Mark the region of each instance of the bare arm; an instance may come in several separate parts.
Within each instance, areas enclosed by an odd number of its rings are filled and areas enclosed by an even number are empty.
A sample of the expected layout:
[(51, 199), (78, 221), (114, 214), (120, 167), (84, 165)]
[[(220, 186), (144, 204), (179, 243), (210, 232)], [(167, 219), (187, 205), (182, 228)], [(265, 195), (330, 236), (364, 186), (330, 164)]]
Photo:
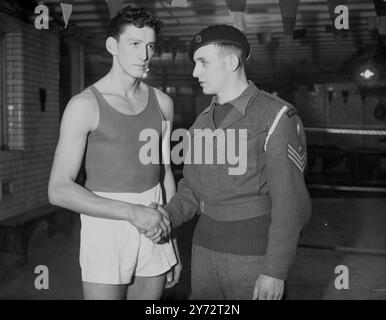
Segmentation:
[(125, 220), (129, 221), (138, 227), (148, 230), (163, 223), (162, 218), (156, 210), (142, 206), (133, 205), (128, 203), (104, 198), (96, 195), (85, 188), (75, 183), (76, 176), (79, 170), (86, 144), (88, 133), (96, 128), (99, 118), (96, 102), (90, 94), (82, 93), (71, 100), (65, 110), (61, 124), (59, 141), (56, 150), (49, 182), (48, 191), (50, 203), (54, 205), (63, 207), (73, 211), (96, 217), (119, 220)]
[(164, 179), (163, 183), (165, 188), (166, 194), (166, 202), (169, 202), (174, 195), (176, 191), (175, 181), (172, 172), (170, 162), (170, 139), (173, 126), (174, 108), (173, 102), (171, 98), (161, 92), (157, 92), (157, 96), (165, 119), (165, 123), (163, 126), (162, 152), (162, 156), (164, 165), (165, 172)]

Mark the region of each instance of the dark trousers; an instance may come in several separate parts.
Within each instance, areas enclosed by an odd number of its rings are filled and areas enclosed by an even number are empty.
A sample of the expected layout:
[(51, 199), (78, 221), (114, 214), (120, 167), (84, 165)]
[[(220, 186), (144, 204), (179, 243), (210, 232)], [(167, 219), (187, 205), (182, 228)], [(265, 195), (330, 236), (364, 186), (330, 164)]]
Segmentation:
[(253, 292), (256, 281), (261, 272), (262, 264), (264, 260), (264, 256), (243, 256), (213, 251), (193, 244), (192, 251), (192, 269), (191, 280), (192, 294), (191, 298), (195, 300), (251, 300), (253, 296)]

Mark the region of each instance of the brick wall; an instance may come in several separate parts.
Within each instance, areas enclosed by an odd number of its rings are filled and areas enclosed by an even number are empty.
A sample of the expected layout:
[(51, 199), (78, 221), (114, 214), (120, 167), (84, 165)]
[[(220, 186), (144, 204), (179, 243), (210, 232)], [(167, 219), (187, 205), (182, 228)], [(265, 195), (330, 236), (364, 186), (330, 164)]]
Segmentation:
[[(13, 216), (43, 205), (48, 204), (47, 189), (48, 180), (54, 152), (58, 137), (59, 119), (59, 71), (60, 43), (59, 36), (53, 32), (35, 30), (34, 26), (20, 21), (12, 17), (0, 13), (0, 30), (5, 33), (4, 42), (6, 50), (6, 103), (5, 107), (8, 121), (8, 147), (12, 150), (22, 150), (17, 152), (7, 151), (0, 151), (0, 180), (12, 182), (14, 194), (5, 196), (0, 201), (0, 220)], [(40, 111), (39, 88), (45, 89), (47, 93), (45, 112)]]

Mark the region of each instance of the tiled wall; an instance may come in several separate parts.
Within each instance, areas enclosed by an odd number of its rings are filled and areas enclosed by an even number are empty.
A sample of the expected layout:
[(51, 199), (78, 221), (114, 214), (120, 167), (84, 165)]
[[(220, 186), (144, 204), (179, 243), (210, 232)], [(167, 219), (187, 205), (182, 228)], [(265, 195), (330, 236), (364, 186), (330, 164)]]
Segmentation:
[[(7, 15), (0, 13), (0, 31), (5, 34), (4, 41), (6, 56), (6, 105), (2, 107), (6, 109), (8, 128), (8, 147), (12, 150), (22, 150), (17, 152), (7, 151), (0, 151), (0, 180), (11, 182), (13, 194), (4, 196), (0, 201), (0, 220), (13, 216), (43, 205), (48, 204), (47, 191), (47, 185), (55, 146), (58, 138), (59, 118), (59, 75), (60, 43), (59, 36), (50, 30), (36, 30), (32, 24), (28, 24)], [(41, 110), (39, 94), (40, 89), (46, 89), (46, 100), (45, 111)]]

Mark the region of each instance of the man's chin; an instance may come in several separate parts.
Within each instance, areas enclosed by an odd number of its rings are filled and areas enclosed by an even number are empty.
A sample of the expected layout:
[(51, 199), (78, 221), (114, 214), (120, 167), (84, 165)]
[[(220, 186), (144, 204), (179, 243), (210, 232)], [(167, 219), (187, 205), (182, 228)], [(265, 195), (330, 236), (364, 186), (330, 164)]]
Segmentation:
[(202, 86), (203, 93), (209, 95), (209, 94), (213, 94), (209, 88), (204, 86), (203, 88)]
[(143, 78), (143, 77), (145, 73), (146, 72), (133, 71), (131, 70), (126, 72), (130, 77), (139, 79)]

